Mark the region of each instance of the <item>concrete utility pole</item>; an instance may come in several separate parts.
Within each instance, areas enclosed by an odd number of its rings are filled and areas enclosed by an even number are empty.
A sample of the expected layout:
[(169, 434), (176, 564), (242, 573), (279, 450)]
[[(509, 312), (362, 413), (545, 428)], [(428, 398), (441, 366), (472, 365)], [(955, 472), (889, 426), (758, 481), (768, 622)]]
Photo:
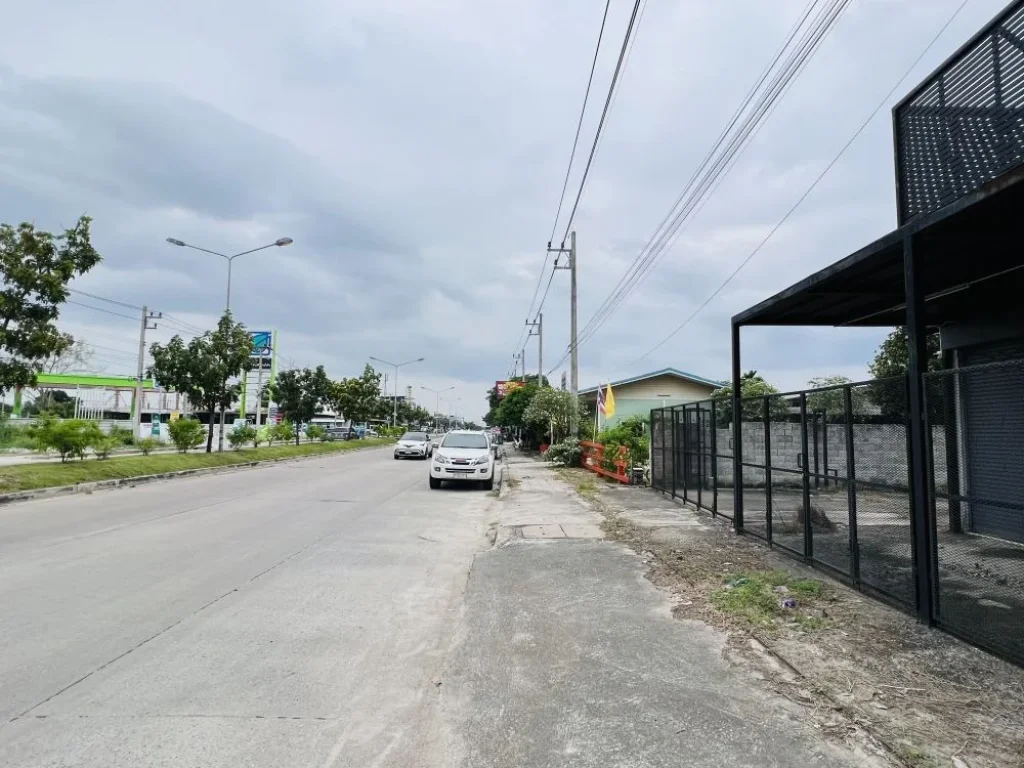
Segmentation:
[(158, 312), (150, 312), (144, 305), (141, 310), (141, 321), (137, 368), (137, 379), (135, 393), (135, 403), (133, 421), (134, 440), (138, 440), (141, 436), (141, 414), (143, 406), (143, 384), (145, 368), (145, 339), (147, 330), (154, 330), (158, 327), (155, 322), (150, 326), (150, 320), (159, 319), (163, 315)]
[[(537, 318), (534, 322), (526, 321), (526, 325), (531, 328), (527, 338), (534, 336), (538, 336), (538, 385), (541, 385), (543, 378), (543, 314), (539, 312)], [(524, 381), (526, 376), (525, 360), (524, 358)]]
[[(563, 242), (559, 248), (552, 248), (549, 241), (548, 246), (548, 253), (557, 253), (554, 269), (570, 269), (570, 341), (569, 345), (570, 361), (570, 390), (575, 401), (578, 397), (578, 360), (577, 337), (577, 259), (576, 234), (574, 230), (570, 235), (570, 247), (566, 249)], [(578, 436), (578, 418), (577, 409), (573, 408), (571, 415), (571, 435)], [(568, 265), (559, 267), (558, 260), (563, 253), (568, 253)]]
[[(578, 395), (578, 360), (577, 337), (577, 259), (576, 234), (574, 230), (570, 235), (570, 280), (571, 284), (570, 293), (571, 312), (570, 335), (570, 390), (575, 402)], [(577, 426), (576, 409), (574, 408), (572, 414), (573, 435), (576, 434)]]

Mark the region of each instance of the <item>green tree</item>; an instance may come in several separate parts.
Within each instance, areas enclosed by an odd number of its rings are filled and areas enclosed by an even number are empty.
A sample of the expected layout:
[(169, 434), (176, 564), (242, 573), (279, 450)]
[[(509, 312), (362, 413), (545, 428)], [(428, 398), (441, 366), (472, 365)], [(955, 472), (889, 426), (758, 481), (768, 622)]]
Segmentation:
[(237, 451), (241, 449), (246, 443), (253, 442), (256, 438), (257, 431), (255, 427), (246, 425), (235, 428), (228, 433), (228, 441), (232, 448)]
[(550, 442), (555, 443), (565, 438), (569, 433), (574, 407), (578, 421), (583, 419), (584, 412), (577, 399), (571, 393), (546, 387), (538, 389), (523, 412), (523, 422), (539, 435), (550, 434)]
[[(824, 413), (828, 419), (839, 419), (843, 417), (845, 412), (845, 398), (844, 389), (836, 388), (823, 392), (810, 392), (807, 396), (807, 409), (809, 413)], [(850, 378), (842, 375), (831, 375), (822, 377), (812, 378), (807, 385), (813, 389), (817, 389), (853, 383)], [(868, 393), (864, 387), (853, 387), (851, 391), (851, 403), (854, 415), (863, 413), (868, 399)]]
[(82, 216), (75, 226), (58, 235), (36, 229), (31, 223), (23, 223), (16, 228), (6, 224), (0, 225), (0, 394), (17, 387), (33, 386), (42, 362), (67, 350), (74, 343), (71, 337), (58, 331), (55, 325), (61, 304), (68, 298), (68, 282), (93, 268), (102, 259), (90, 242), (90, 217)]
[(340, 416), (355, 423), (368, 421), (382, 412), (382, 405), (388, 405), (382, 401), (380, 390), (381, 375), (367, 364), (362, 375), (358, 377), (341, 379), (330, 384), (326, 401)]
[[(880, 345), (869, 367), (869, 371), (873, 379), (906, 378), (909, 367), (909, 354), (906, 329), (902, 326), (890, 332)], [(898, 381), (883, 382), (879, 381), (870, 387), (870, 399), (877, 405), (884, 416), (901, 421), (906, 420), (907, 412), (906, 385)], [(927, 361), (927, 371), (934, 371), (941, 368), (940, 342), (938, 334), (930, 334), (926, 339)]]
[(537, 393), (539, 388), (536, 384), (531, 382), (510, 392), (501, 401), (495, 413), (495, 424), (505, 428), (531, 430), (524, 418), (525, 411)]
[(180, 336), (175, 335), (167, 345), (153, 344), (150, 349), (154, 362), (148, 373), (164, 385), (187, 396), (192, 404), (200, 407), (209, 413), (209, 429), (207, 437), (207, 452), (212, 451), (212, 441), (217, 409), (231, 405), (238, 392), (238, 385), (229, 383), (232, 378), (237, 377), (251, 365), (250, 351), (251, 341), (243, 325), (233, 323), (230, 312), (224, 312), (216, 330), (194, 338), (186, 345)]
[(301, 424), (311, 421), (327, 399), (331, 387), (331, 383), (322, 366), (318, 366), (315, 371), (308, 368), (290, 370), (279, 373), (271, 388), (272, 396), (284, 418), (294, 424), (296, 445), (298, 444)]
[(187, 418), (180, 418), (169, 422), (168, 431), (172, 442), (179, 451), (184, 453), (201, 445), (203, 440), (204, 434), (209, 432), (202, 423), (195, 419)]
[[(769, 383), (754, 370), (742, 374), (740, 394), (744, 401), (742, 405), (742, 417), (744, 421), (761, 421), (764, 417), (763, 396), (778, 394), (778, 389)], [(716, 415), (719, 426), (726, 426), (732, 423), (732, 384), (730, 383), (714, 391), (712, 395), (716, 405)], [(770, 403), (770, 417), (772, 421), (785, 420), (789, 413), (789, 405), (780, 398), (771, 398)]]

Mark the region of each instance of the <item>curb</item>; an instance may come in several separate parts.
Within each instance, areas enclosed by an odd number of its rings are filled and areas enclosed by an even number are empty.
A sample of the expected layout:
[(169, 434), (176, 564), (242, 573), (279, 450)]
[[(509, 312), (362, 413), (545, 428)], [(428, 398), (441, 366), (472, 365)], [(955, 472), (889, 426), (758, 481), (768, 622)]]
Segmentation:
[[(296, 462), (314, 459), (320, 459), (333, 454), (325, 453), (302, 456), (259, 460), (214, 467), (207, 467), (183, 470), (124, 478), (120, 478), (68, 485), (43, 488), (0, 494), (0, 506), (31, 500), (83, 493), (90, 494), (94, 491), (134, 486), (162, 480), (217, 474), (252, 469), (275, 464)], [(340, 451), (336, 455), (389, 448), (388, 444)]]

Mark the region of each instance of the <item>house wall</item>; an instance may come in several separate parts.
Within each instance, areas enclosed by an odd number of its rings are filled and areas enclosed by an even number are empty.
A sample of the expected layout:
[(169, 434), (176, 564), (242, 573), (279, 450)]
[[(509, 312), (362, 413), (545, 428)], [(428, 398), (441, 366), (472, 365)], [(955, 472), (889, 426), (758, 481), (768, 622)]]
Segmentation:
[[(714, 387), (668, 375), (664, 375), (613, 388), (616, 406), (616, 414), (608, 420), (602, 419), (602, 426), (613, 426), (633, 416), (639, 415), (648, 418), (652, 409), (666, 407), (708, 399)], [(591, 411), (595, 406), (597, 393), (589, 393), (583, 396)]]

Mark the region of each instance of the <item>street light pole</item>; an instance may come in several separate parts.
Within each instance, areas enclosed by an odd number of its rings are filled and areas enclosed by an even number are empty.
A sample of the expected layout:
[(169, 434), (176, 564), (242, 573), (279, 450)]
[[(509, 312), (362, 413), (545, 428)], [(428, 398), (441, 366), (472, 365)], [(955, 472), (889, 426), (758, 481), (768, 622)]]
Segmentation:
[(434, 423), (435, 431), (438, 431), (438, 418), (440, 394), (441, 393), (457, 388), (454, 385), (440, 390), (435, 389), (421, 385), (421, 389), (435, 393), (436, 398), (435, 402)]
[(192, 245), (174, 238), (166, 238), (167, 243), (180, 247), (185, 247), (219, 256), (225, 259), (228, 263), (227, 295), (226, 296), (226, 310), (230, 310), (232, 263), (238, 257), (273, 247), (280, 247), (289, 245), (293, 243), (292, 238), (284, 237), (276, 240), (275, 242), (231, 255), (226, 254)]
[(393, 367), (395, 372), (393, 411), (393, 419), (392, 426), (397, 426), (397, 409), (398, 387), (398, 372), (399, 368), (410, 364), (425, 361), (423, 357), (414, 360), (410, 360), (402, 363), (394, 363), (376, 357), (370, 356), (371, 360)]
[[(166, 242), (178, 247), (185, 247), (222, 257), (228, 262), (228, 268), (225, 313), (230, 312), (232, 262), (238, 257), (273, 247), (282, 247), (292, 244), (293, 240), (288, 237), (279, 238), (272, 243), (230, 255), (192, 245), (178, 239), (167, 237)], [(220, 423), (218, 445), (218, 450), (223, 451), (225, 417), (225, 406), (222, 402), (220, 412)], [(247, 376), (243, 376), (243, 387), (247, 387)]]

